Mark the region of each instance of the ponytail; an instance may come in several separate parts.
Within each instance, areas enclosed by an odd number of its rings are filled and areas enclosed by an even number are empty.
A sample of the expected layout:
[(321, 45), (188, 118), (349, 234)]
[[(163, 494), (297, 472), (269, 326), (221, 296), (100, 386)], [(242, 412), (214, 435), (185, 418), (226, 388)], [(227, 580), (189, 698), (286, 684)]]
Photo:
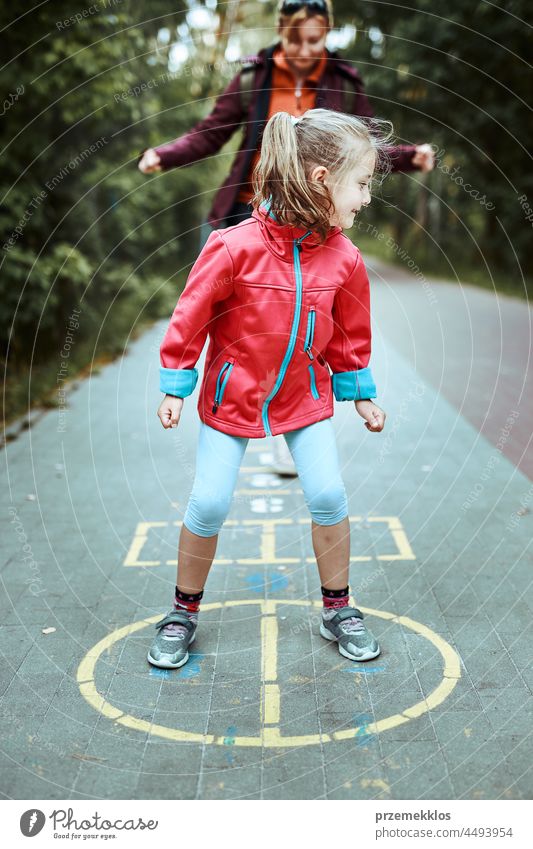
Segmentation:
[[(317, 233), (323, 242), (331, 226), (330, 219), (334, 206), (329, 190), (322, 181), (309, 179), (314, 166), (323, 165), (339, 180), (370, 150), (374, 150), (381, 170), (386, 170), (387, 158), (385, 150), (392, 124), (373, 120), (373, 129), (357, 117), (325, 109), (310, 109), (297, 119), (286, 112), (275, 113), (266, 124), (261, 141), (261, 154), (252, 178), (254, 194), (251, 202), (255, 209), (263, 202), (270, 201), (270, 209), (280, 223), (304, 227)], [(381, 128), (384, 123), (389, 129), (388, 136), (376, 131), (376, 126)]]

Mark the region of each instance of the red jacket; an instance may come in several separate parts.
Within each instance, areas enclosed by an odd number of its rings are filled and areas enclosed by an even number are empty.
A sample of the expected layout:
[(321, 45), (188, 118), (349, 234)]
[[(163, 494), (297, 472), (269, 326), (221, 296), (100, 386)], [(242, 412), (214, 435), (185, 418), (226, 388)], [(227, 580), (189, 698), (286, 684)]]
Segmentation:
[(369, 366), (371, 343), (368, 278), (360, 252), (338, 226), (331, 229), (323, 246), (314, 232), (279, 224), (263, 205), (250, 217), (235, 226), (213, 231), (192, 268), (161, 345), (160, 389), (168, 394), (183, 398), (193, 393), (198, 377), (196, 366), (208, 333), (209, 343), (198, 403), (199, 418), (211, 427), (236, 436), (256, 438), (284, 433), (333, 416), (333, 396), (339, 401), (375, 397), (376, 392)]

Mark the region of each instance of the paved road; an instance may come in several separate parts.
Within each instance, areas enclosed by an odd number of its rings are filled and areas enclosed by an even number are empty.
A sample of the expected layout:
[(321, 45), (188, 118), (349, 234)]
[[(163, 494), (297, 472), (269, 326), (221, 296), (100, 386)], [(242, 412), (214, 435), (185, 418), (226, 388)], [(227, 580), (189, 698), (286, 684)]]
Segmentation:
[[(531, 309), (522, 301), (472, 286), (459, 286), (455, 283), (427, 280), (396, 268), (391, 275), (390, 266), (371, 259), (368, 263), (373, 281), (374, 311), (377, 317), (375, 331), (405, 357), (416, 371), (494, 446), (533, 481), (532, 423), (533, 419), (533, 325)], [(393, 381), (394, 360), (387, 363), (388, 373)]]
[[(528, 441), (523, 381), (529, 312), (523, 304), (432, 282), (436, 304), (429, 302), (426, 288), (375, 262), (374, 314), (376, 322), (374, 368), (389, 421), (382, 435), (366, 433), (350, 404), (336, 404), (335, 423), (352, 518), (352, 589), (383, 646), (382, 656), (362, 667), (344, 659), (317, 634), (319, 585), (312, 557), (308, 515), (297, 480), (284, 481), (269, 473), (270, 441), (250, 440), (229, 519), (222, 532), (191, 662), (178, 672), (151, 670), (145, 660), (154, 622), (172, 597), (176, 538), (192, 481), (197, 430), (196, 395), (187, 402), (179, 430), (164, 433), (156, 419), (158, 347), (165, 321), (133, 344), (126, 355), (71, 391), (66, 413), (49, 412), (5, 449), (0, 521), (3, 539), (1, 619), (2, 773), (0, 788), (4, 798), (325, 798), (420, 799), (531, 798), (532, 661), (531, 652), (531, 482), (516, 464)], [(501, 315), (506, 337), (497, 338), (487, 316)]]

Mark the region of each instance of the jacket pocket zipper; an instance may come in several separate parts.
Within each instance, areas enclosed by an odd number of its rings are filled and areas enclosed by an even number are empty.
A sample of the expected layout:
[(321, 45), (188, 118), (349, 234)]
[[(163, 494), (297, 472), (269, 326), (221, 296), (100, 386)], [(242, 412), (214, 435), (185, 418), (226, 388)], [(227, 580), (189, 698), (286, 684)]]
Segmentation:
[(225, 390), (232, 370), (234, 365), (234, 360), (229, 360), (224, 363), (219, 372), (217, 378), (214, 402), (211, 413), (216, 414), (218, 408), (222, 403)]
[(314, 399), (318, 400), (320, 396), (316, 386), (315, 375), (314, 370), (312, 362), (308, 367), (309, 371), (311, 392)]
[(304, 350), (307, 354), (311, 360), (315, 359), (314, 358), (311, 348), (313, 342), (315, 326), (315, 313), (316, 315), (315, 306), (309, 308), (308, 314), (307, 325), (307, 329), (306, 336), (304, 344)]

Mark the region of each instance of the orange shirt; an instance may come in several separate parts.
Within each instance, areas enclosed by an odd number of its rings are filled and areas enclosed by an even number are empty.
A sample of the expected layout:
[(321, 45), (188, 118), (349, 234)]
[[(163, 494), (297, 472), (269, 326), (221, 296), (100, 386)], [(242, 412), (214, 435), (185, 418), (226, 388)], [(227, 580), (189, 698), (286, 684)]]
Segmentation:
[[(285, 111), (297, 118), (309, 109), (314, 108), (316, 100), (316, 86), (324, 71), (327, 60), (325, 51), (314, 69), (306, 78), (299, 89), (296, 85), (296, 80), (286, 60), (283, 49), (280, 45), (274, 52), (273, 57), (272, 87), (267, 120), (274, 114), (280, 111)], [(240, 202), (247, 203), (254, 193), (251, 184), (251, 176), (260, 156), (260, 147), (254, 154), (246, 180), (246, 186), (241, 189), (236, 200)]]

